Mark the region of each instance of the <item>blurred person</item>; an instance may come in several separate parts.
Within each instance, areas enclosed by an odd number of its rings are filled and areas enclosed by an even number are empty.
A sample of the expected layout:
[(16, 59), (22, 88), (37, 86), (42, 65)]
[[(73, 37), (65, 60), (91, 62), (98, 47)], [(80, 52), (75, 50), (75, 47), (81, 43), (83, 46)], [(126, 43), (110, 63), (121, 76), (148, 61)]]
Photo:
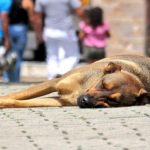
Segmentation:
[[(45, 61), (46, 55), (46, 50), (44, 41), (40, 43), (38, 43), (36, 44), (36, 48), (34, 50), (34, 60), (37, 61)], [(31, 25), (31, 26), (34, 30), (35, 27), (33, 26), (35, 25), (34, 22), (34, 10), (35, 0), (23, 0), (22, 5), (24, 8), (28, 10), (28, 14)]]
[[(74, 25), (73, 18), (73, 14), (80, 16), (84, 15), (83, 14), (81, 7), (80, 0), (55, 0), (57, 1), (51, 0), (36, 0), (35, 5), (35, 15), (36, 27), (37, 39), (39, 43), (43, 43), (43, 39), (45, 41), (46, 49), (46, 58), (48, 69), (48, 78), (51, 79), (58, 76), (63, 74), (70, 70), (78, 64), (80, 56), (78, 41), (75, 30)], [(44, 29), (42, 29), (43, 22), (42, 21), (43, 17), (44, 19)]]
[(9, 31), (8, 27), (9, 29), (9, 21), (8, 17), (9, 9), (10, 9), (12, 0), (1, 0), (0, 3), (0, 75), (2, 75), (3, 71), (8, 69), (12, 67), (13, 67), (16, 61), (16, 55), (11, 53), (11, 54), (8, 55), (8, 54), (10, 50), (10, 44)]
[(8, 15), (11, 4), (11, 1), (13, 0), (0, 0), (0, 45), (4, 45), (7, 51), (10, 47), (9, 35), (8, 26), (9, 26)]
[(33, 27), (34, 23), (34, 4), (35, 0), (22, 0), (22, 8), (23, 8), (27, 11), (29, 20), (30, 20), (30, 23)]
[(103, 12), (102, 8), (98, 7), (95, 7), (91, 8), (85, 9), (84, 15), (84, 19), (81, 21), (79, 26), (80, 26), (79, 38), (83, 41), (83, 56), (86, 61), (90, 63), (91, 63), (100, 59), (105, 58), (106, 54), (105, 49), (107, 45), (107, 38), (111, 37), (110, 36), (110, 31), (109, 33), (110, 26), (108, 22), (106, 21), (104, 21)]
[(13, 51), (16, 53), (17, 57), (16, 65), (8, 70), (4, 72), (3, 79), (4, 77), (4, 81), (9, 82), (19, 82), (20, 80), (21, 64), (23, 56), (24, 51), (27, 43), (27, 36), (29, 19), (28, 15), (32, 15), (31, 14), (33, 10), (32, 6), (29, 6), (33, 4), (28, 0), (13, 0), (12, 3), (9, 14), (9, 31), (11, 46), (11, 51)]

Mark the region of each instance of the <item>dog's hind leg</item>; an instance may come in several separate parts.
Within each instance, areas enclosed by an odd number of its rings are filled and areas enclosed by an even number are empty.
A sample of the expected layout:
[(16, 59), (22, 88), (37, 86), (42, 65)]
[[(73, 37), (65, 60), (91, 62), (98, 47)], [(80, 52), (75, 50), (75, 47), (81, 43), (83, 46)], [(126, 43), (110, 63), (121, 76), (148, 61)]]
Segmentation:
[(33, 98), (41, 96), (57, 91), (56, 86), (57, 82), (59, 82), (59, 78), (57, 78), (55, 79), (49, 80), (39, 84), (33, 86), (22, 91), (17, 92), (10, 94), (9, 94), (5, 96), (0, 96), (0, 99), (8, 98), (8, 99), (10, 98), (11, 99), (24, 100)]
[(70, 102), (64, 99), (62, 99), (58, 97), (59, 98), (40, 98), (36, 99), (22, 100), (22, 101), (9, 98), (7, 99), (0, 99), (0, 108), (19, 108), (17, 107), (21, 108), (34, 107), (55, 107), (68, 106), (72, 106), (76, 105), (74, 103), (70, 103)]

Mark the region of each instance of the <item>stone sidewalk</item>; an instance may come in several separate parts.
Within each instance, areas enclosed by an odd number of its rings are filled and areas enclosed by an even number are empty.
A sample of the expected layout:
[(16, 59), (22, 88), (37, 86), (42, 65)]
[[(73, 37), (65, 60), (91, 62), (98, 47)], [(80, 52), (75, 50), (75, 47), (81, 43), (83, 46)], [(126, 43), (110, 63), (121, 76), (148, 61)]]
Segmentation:
[[(0, 109), (0, 150), (150, 150), (150, 107), (148, 104), (147, 106), (133, 107), (120, 108), (102, 109), (80, 109), (77, 107), (45, 108), (20, 108)], [(0, 84), (0, 93), (1, 95), (18, 90), (24, 89), (32, 84)]]

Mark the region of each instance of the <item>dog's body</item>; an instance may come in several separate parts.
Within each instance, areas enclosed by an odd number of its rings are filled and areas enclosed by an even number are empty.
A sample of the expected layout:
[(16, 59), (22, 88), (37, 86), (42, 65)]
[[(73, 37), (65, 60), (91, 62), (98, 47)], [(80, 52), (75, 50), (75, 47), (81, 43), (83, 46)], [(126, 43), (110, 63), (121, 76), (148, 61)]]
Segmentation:
[[(150, 58), (139, 56), (121, 55), (123, 56), (116, 56), (104, 59), (88, 65), (78, 68), (74, 69), (71, 71), (63, 75), (62, 77), (53, 79), (40, 84), (23, 91), (15, 93), (0, 97), (0, 107), (34, 107), (53, 106), (51, 107), (58, 106), (74, 106), (78, 105), (81, 107), (101, 107), (120, 106), (141, 105), (149, 103), (149, 95), (148, 91), (150, 91)], [(57, 97), (45, 98), (36, 98), (53, 92), (58, 92), (59, 96)]]

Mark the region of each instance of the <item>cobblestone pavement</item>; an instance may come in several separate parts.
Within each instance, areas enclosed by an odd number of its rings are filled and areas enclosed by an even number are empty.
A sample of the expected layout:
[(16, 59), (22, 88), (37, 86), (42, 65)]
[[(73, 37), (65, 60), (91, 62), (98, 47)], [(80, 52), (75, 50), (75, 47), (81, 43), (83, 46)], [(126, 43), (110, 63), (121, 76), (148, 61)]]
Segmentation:
[[(50, 108), (47, 107), (43, 108), (20, 108), (0, 109), (0, 150), (150, 150), (150, 108), (148, 104), (147, 106), (133, 107), (120, 108), (102, 109), (80, 109), (77, 107), (72, 107)], [(30, 84), (0, 84), (0, 93), (1, 95), (18, 90), (26, 88)]]

